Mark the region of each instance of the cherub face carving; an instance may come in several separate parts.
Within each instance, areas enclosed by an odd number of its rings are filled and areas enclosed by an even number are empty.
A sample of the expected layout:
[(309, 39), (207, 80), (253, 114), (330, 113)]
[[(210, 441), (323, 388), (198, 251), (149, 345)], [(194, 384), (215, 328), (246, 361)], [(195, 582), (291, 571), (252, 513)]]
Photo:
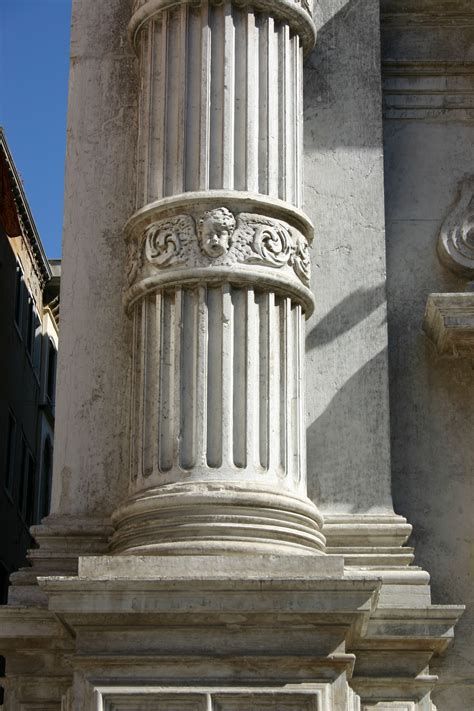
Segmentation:
[(199, 240), (201, 249), (208, 257), (215, 258), (221, 256), (227, 253), (232, 243), (236, 224), (235, 216), (226, 208), (222, 207), (205, 212), (201, 217), (198, 224)]

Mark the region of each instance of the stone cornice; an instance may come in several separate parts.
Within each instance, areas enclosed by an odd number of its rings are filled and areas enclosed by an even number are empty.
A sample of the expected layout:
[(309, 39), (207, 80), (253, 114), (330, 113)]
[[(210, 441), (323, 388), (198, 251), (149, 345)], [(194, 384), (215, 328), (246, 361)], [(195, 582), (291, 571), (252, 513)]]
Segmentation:
[(381, 0), (380, 8), (382, 27), (401, 27), (414, 26), (428, 30), (434, 27), (446, 27), (453, 28), (474, 26), (474, 7), (471, 0), (458, 0), (454, 3), (450, 0), (406, 0), (402, 3), (398, 0)]
[(440, 355), (464, 357), (474, 357), (474, 293), (434, 293), (429, 295), (424, 320), (424, 328), (425, 332), (435, 345)]
[(425, 120), (442, 120), (448, 118), (454, 121), (474, 121), (474, 93), (473, 88), (474, 62), (431, 60), (427, 59), (411, 60), (401, 60), (390, 57), (382, 62), (383, 84), (384, 114), (386, 119)]
[(7, 165), (12, 190), (24, 236), (27, 242), (38, 277), (42, 286), (51, 278), (52, 274), (51, 269), (42, 244), (23, 188), (21, 179), (8, 146), (5, 134), (0, 126), (0, 150)]

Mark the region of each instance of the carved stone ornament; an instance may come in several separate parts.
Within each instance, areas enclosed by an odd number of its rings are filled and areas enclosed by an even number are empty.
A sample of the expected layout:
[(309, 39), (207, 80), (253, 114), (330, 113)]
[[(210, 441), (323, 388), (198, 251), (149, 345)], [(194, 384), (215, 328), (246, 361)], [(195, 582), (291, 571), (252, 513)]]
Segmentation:
[(438, 252), (440, 259), (447, 267), (460, 276), (472, 279), (474, 275), (474, 175), (461, 180), (459, 194), (455, 204), (442, 226), (438, 241)]
[(284, 222), (273, 218), (249, 213), (234, 214), (225, 206), (206, 211), (196, 218), (189, 215), (180, 215), (156, 221), (146, 229), (142, 247), (135, 252), (131, 248), (130, 255), (131, 262), (128, 269), (129, 279), (136, 276), (143, 263), (147, 263), (159, 269), (170, 267), (185, 267), (230, 266), (237, 263), (247, 263), (275, 268), (290, 267), (305, 286), (310, 282), (310, 258), (307, 242), (303, 235)]
[(142, 265), (141, 253), (138, 246), (136, 242), (131, 239), (128, 244), (128, 250), (126, 266), (126, 275), (127, 283), (129, 286), (134, 283), (135, 280), (138, 275)]

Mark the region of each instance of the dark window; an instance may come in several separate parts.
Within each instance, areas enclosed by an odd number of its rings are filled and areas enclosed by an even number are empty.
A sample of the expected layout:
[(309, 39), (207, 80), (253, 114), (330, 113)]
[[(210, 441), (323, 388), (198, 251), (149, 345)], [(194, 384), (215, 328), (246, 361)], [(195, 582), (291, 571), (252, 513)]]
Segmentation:
[(22, 468), (20, 481), (19, 504), (21, 514), (25, 522), (28, 526), (32, 524), (34, 512), (34, 491), (35, 479), (34, 475), (35, 471), (34, 460), (32, 455), (25, 441), (23, 441), (23, 447)]
[(48, 436), (44, 443), (42, 462), (42, 486), (40, 512), (41, 519), (45, 517), (49, 514), (51, 497), (52, 481), (52, 472), (53, 452), (50, 439)]
[(23, 278), (21, 270), (18, 264), (16, 270), (15, 300), (15, 321), (21, 333), (22, 325), (23, 299), (24, 290), (23, 287)]
[(4, 483), (5, 483), (5, 487), (10, 494), (13, 490), (15, 463), (16, 428), (16, 421), (13, 415), (9, 413), (8, 421), (7, 440), (7, 450), (5, 474)]
[(27, 308), (26, 337), (26, 347), (29, 354), (31, 356), (33, 355), (34, 343), (34, 335), (35, 331), (34, 324), (34, 311), (33, 302), (30, 296), (27, 302)]
[(41, 363), (41, 348), (42, 332), (40, 320), (35, 310), (33, 318), (34, 330), (34, 335), (33, 352), (32, 357), (34, 369), (39, 378)]
[(48, 361), (47, 384), (47, 396), (50, 403), (52, 407), (54, 407), (55, 401), (56, 367), (57, 355), (56, 349), (52, 341), (50, 339), (48, 350)]
[[(7, 602), (9, 579), (9, 574), (4, 564), (0, 561), (0, 604), (4, 604)], [(2, 674), (2, 657), (0, 657), (0, 677)]]

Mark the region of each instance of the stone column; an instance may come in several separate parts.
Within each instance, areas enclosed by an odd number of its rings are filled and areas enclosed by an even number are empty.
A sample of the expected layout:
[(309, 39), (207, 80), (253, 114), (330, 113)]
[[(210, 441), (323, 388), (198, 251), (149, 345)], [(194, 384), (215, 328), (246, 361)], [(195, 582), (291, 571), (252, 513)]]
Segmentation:
[(125, 304), (133, 323), (130, 462), (130, 496), (114, 513), (113, 552), (172, 553), (266, 551), (320, 553), (324, 547), (321, 516), (306, 495), (305, 430), (303, 402), (304, 320), (312, 311), (313, 298), (308, 290), (312, 225), (302, 211), (302, 69), (304, 53), (314, 45), (314, 25), (306, 2), (206, 2), (136, 1), (129, 32), (140, 61), (141, 86), (139, 120), (137, 209), (125, 226), (129, 250)]

